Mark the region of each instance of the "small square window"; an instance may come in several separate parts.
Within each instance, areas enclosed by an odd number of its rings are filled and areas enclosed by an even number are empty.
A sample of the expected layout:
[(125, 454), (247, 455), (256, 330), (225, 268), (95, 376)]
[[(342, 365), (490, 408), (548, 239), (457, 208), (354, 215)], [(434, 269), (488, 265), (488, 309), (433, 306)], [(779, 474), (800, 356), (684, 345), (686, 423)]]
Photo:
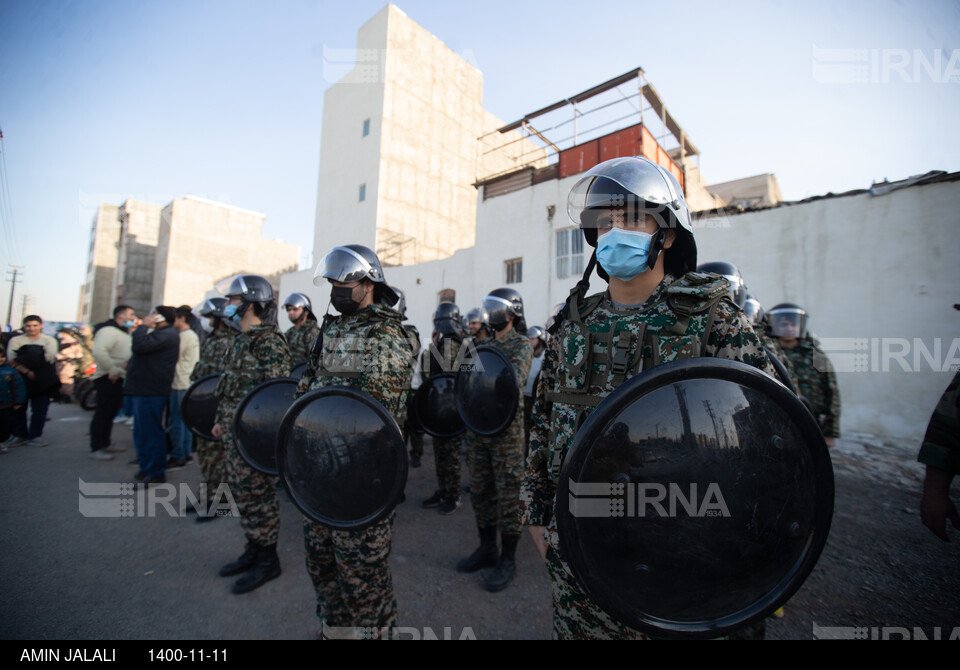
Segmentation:
[(370, 119), (367, 119), (363, 121), (363, 125), (362, 136), (365, 137), (369, 135), (370, 131)]
[(365, 201), (366, 191), (366, 184), (364, 183), (359, 186), (359, 201), (361, 202)]
[(521, 283), (522, 281), (522, 258), (505, 261), (506, 279), (506, 284)]

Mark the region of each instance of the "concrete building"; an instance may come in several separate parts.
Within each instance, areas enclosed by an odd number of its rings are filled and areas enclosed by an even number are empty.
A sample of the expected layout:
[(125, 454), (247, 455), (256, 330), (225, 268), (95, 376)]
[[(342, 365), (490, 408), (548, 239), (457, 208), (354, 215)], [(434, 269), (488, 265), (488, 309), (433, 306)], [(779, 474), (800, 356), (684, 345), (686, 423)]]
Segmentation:
[(125, 304), (133, 307), (139, 315), (147, 314), (156, 303), (151, 303), (151, 296), (156, 250), (159, 239), (161, 205), (134, 200), (126, 200), (117, 212), (120, 225), (119, 238), (117, 242), (118, 254), (113, 289), (111, 296), (111, 310), (114, 305)]
[[(493, 289), (508, 284), (523, 294), (528, 325), (542, 324), (578, 281), (592, 251), (566, 213), (567, 193), (583, 171), (605, 159), (626, 155), (644, 155), (671, 170), (682, 184), (691, 209), (698, 212), (696, 227), (700, 261), (728, 260), (740, 267), (752, 292), (768, 307), (787, 300), (805, 305), (812, 315), (811, 328), (821, 338), (838, 371), (842, 401), (841, 430), (918, 442), (938, 397), (949, 381), (951, 365), (960, 365), (960, 338), (955, 338), (959, 316), (951, 309), (960, 280), (960, 236), (955, 212), (960, 211), (959, 175), (934, 174), (847, 194), (784, 204), (774, 175), (764, 174), (711, 186), (699, 172), (698, 150), (639, 69), (542, 108), (510, 124), (490, 125), (480, 135), (475, 185), (477, 202), (472, 242), (456, 241), (434, 260), (411, 263), (406, 252), (391, 256), (384, 230), (401, 230), (412, 239), (396, 239), (405, 250), (433, 244), (429, 230), (393, 226), (378, 199), (376, 209), (349, 208), (343, 194), (355, 189), (364, 172), (350, 163), (350, 177), (338, 182), (326, 157), (362, 154), (362, 162), (377, 173), (377, 193), (382, 194), (386, 176), (405, 171), (391, 151), (372, 145), (360, 151), (333, 132), (329, 149), (325, 108), (314, 260), (335, 244), (358, 243), (373, 247), (398, 266), (385, 268), (386, 281), (405, 290), (409, 319), (425, 334), (431, 331), (432, 315), (440, 299), (453, 299), (465, 313)], [(360, 45), (378, 49), (388, 42), (397, 12), (389, 6), (361, 29)], [(280, 294), (301, 290), (312, 298), (317, 312), (324, 313), (330, 288), (311, 285), (312, 271), (283, 276)], [(340, 119), (377, 119), (371, 109), (400, 114), (395, 106), (366, 107), (351, 114), (349, 95), (342, 88), (330, 118), (348, 129)], [(414, 176), (402, 195), (434, 207), (438, 218), (449, 210), (446, 200), (420, 196), (430, 181)], [(394, 71), (385, 65), (376, 84), (389, 92)], [(419, 158), (437, 169), (460, 175), (439, 157)], [(591, 290), (602, 291), (606, 285), (594, 274)], [(353, 102), (366, 104), (357, 88)], [(422, 104), (441, 104), (424, 94)], [(385, 117), (380, 127), (393, 127)]]
[(276, 287), (282, 274), (296, 271), (298, 267), (299, 246), (262, 238), (264, 214), (188, 195), (184, 198), (174, 200), (162, 209), (151, 284), (151, 305), (194, 305), (201, 301), (207, 291), (219, 280), (243, 272), (262, 274)]
[(120, 231), (120, 222), (118, 218), (118, 206), (102, 203), (92, 219), (86, 278), (82, 288), (78, 319), (84, 322), (97, 323), (106, 319), (112, 312), (112, 296), (118, 251), (116, 245)]
[(262, 228), (266, 215), (187, 195), (162, 206), (130, 199), (119, 206), (101, 204), (92, 226), (87, 278), (81, 293), (80, 321), (95, 323), (109, 318), (115, 305), (128, 303), (142, 316), (158, 305), (198, 304), (220, 279), (243, 272), (265, 275), (276, 287), (281, 274), (295, 271), (298, 266), (299, 246), (262, 238)]

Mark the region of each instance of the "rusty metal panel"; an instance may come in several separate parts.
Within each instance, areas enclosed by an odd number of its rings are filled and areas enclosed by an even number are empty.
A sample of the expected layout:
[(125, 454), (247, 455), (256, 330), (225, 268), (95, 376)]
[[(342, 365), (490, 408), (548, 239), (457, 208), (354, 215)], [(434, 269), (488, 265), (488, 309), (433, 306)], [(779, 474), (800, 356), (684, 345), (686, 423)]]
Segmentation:
[(570, 148), (561, 152), (559, 161), (561, 178), (583, 172), (594, 166), (599, 162), (598, 158), (599, 154), (599, 142), (593, 139), (592, 141), (579, 145)]
[(484, 199), (494, 197), (521, 190), (532, 185), (533, 168), (527, 168), (504, 176), (490, 182), (484, 184)]
[(558, 178), (560, 173), (559, 167), (559, 163), (554, 163), (543, 168), (537, 169), (532, 176), (532, 183), (536, 184)]
[(620, 157), (640, 155), (640, 133), (641, 125), (636, 125), (599, 138), (600, 148), (600, 162)]

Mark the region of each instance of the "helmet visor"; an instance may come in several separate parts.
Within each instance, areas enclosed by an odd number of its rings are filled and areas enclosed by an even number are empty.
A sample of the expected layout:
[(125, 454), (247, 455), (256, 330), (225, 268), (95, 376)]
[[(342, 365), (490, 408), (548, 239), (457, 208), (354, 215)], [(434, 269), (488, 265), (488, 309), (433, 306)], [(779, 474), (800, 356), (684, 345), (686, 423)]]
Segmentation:
[(244, 296), (248, 294), (249, 290), (242, 276), (238, 274), (220, 281), (216, 286), (216, 290), (226, 297), (237, 296)]
[(493, 325), (506, 323), (508, 320), (507, 315), (514, 313), (513, 304), (508, 300), (495, 296), (486, 296), (482, 303), (482, 311), (486, 317), (485, 322)]
[(759, 301), (752, 297), (748, 297), (745, 302), (743, 309), (746, 317), (751, 324), (756, 324), (760, 310), (760, 305)]
[(773, 335), (777, 337), (796, 338), (801, 338), (805, 336), (806, 332), (806, 313), (804, 310), (795, 308), (783, 308), (779, 309), (771, 310), (768, 315), (771, 322)]
[(318, 286), (324, 284), (324, 280), (351, 283), (370, 276), (371, 266), (362, 256), (350, 249), (343, 247), (334, 247), (319, 263), (314, 274), (313, 283)]

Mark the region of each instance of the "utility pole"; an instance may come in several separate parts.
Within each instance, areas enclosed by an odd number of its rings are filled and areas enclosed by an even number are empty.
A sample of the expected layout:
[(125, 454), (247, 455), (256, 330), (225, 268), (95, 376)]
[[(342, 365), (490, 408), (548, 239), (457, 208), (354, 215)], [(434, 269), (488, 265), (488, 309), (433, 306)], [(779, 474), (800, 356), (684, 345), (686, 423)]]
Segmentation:
[[(15, 285), (17, 282), (23, 280), (18, 280), (18, 274), (23, 268), (19, 266), (13, 266), (12, 274), (12, 278), (8, 278), (8, 280), (11, 284), (10, 297), (9, 299), (8, 310), (6, 318), (6, 324), (9, 330), (11, 326), (12, 307), (14, 299)], [(7, 272), (10, 274), (11, 270)]]
[(32, 309), (32, 297), (25, 294), (22, 298), (21, 316), (20, 320), (22, 324), (24, 318), (29, 314), (29, 310)]

